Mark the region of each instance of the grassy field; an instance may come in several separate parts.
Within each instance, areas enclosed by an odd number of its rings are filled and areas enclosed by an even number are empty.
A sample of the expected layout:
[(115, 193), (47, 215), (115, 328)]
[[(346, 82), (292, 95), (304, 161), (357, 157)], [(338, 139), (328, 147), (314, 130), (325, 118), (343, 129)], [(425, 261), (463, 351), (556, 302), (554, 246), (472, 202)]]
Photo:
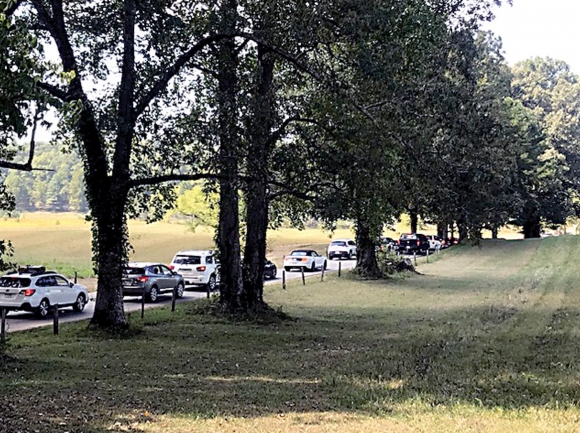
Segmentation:
[(433, 263), (419, 265), (420, 274), (383, 282), (361, 282), (333, 277), (323, 283), (311, 279), (306, 287), (293, 283), (284, 292), (279, 286), (267, 288), (267, 302), (289, 314), (294, 320), (268, 324), (233, 323), (200, 313), (197, 303), (181, 304), (175, 314), (163, 309), (148, 312), (144, 322), (131, 316), (136, 335), (118, 339), (87, 334), (85, 324), (65, 325), (57, 337), (45, 329), (10, 335), (8, 354), (12, 357), (0, 369), (0, 432), (9, 432), (184, 432), (307, 432), (311, 433), (408, 432), (580, 432), (580, 363), (580, 269), (575, 264), (580, 248), (580, 238), (571, 236), (541, 240), (486, 242), (482, 248), (460, 247), (438, 256)]
[[(17, 219), (0, 220), (0, 238), (11, 240), (15, 248), (14, 261), (21, 265), (26, 264), (42, 264), (70, 276), (76, 271), (84, 278), (93, 275), (91, 260), (91, 240), (90, 223), (86, 222), (82, 215), (67, 213), (48, 213), (38, 212), (24, 215)], [(148, 224), (142, 221), (130, 221), (129, 226), (131, 243), (134, 249), (131, 259), (137, 261), (157, 261), (169, 263), (177, 251), (188, 249), (214, 249), (213, 230), (200, 227), (194, 234), (183, 224), (164, 222)], [(269, 233), (268, 238), (269, 258), (281, 265), (283, 255), (288, 253), (294, 247), (314, 247), (323, 253), (329, 242), (329, 234), (319, 229), (298, 230), (294, 229), (280, 229)], [(335, 232), (334, 237), (353, 237), (352, 231), (343, 229)]]
[[(91, 240), (90, 223), (86, 222), (83, 215), (71, 213), (59, 213), (37, 212), (22, 215), (18, 218), (0, 220), (0, 238), (11, 240), (15, 248), (14, 261), (20, 265), (29, 264), (41, 264), (71, 277), (76, 270), (81, 277), (93, 276), (91, 261)], [(134, 249), (131, 259), (137, 261), (158, 261), (164, 263), (169, 263), (177, 251), (188, 249), (214, 249), (213, 230), (200, 227), (194, 234), (183, 224), (164, 222), (148, 224), (142, 221), (129, 221), (130, 241)], [(329, 233), (319, 229), (311, 229), (301, 230), (286, 228), (268, 232), (268, 257), (280, 266), (282, 262), (283, 255), (298, 247), (312, 247), (321, 253), (325, 251), (330, 239)], [(353, 238), (352, 230), (338, 229), (332, 236), (337, 238), (344, 237)], [(399, 232), (407, 232), (409, 228), (402, 223), (397, 226), (398, 232), (385, 233), (398, 238)], [(512, 238), (519, 236), (514, 230), (508, 229), (501, 233), (501, 237)], [(432, 233), (433, 229), (426, 228), (426, 233)]]

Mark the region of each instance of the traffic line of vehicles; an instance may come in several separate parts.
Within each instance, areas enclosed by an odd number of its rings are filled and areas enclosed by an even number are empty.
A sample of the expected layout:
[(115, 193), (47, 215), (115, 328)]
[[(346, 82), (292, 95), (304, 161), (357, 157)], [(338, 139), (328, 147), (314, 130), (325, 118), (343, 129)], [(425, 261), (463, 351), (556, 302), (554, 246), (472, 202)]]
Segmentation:
[[(208, 250), (184, 250), (176, 253), (169, 266), (158, 262), (130, 262), (123, 270), (123, 296), (144, 296), (150, 302), (156, 302), (161, 294), (168, 293), (175, 293), (178, 298), (182, 297), (187, 286), (201, 288), (211, 291), (215, 290), (220, 283), (220, 262), (214, 251)], [(84, 286), (70, 281), (63, 275), (40, 266), (26, 266), (0, 277), (0, 309), (11, 311), (28, 311), (36, 313), (40, 317), (46, 317), (53, 308), (71, 308), (77, 312), (82, 312), (90, 298), (87, 290)], [(325, 256), (312, 249), (296, 249), (282, 259), (285, 271), (300, 270), (308, 271), (327, 270), (328, 260), (339, 259), (353, 259), (357, 254), (356, 243), (351, 239), (335, 239), (330, 242)], [(402, 234), (398, 241), (386, 237), (382, 237), (377, 248), (386, 251), (396, 251), (400, 253), (425, 253), (430, 250), (438, 250), (447, 247), (451, 244), (434, 235), (415, 234)], [(276, 265), (267, 259), (264, 268), (264, 278), (274, 279), (277, 275)]]

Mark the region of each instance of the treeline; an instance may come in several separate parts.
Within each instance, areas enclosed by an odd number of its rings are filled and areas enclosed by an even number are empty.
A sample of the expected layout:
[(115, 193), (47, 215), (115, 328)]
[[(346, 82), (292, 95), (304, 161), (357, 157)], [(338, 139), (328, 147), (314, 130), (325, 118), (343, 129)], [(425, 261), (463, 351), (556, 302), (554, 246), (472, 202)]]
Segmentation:
[(44, 143), (36, 144), (35, 166), (36, 170), (28, 172), (12, 170), (7, 173), (4, 182), (8, 192), (14, 196), (17, 211), (88, 212), (88, 206), (85, 194), (83, 168), (82, 161), (74, 152), (64, 153), (58, 147)]

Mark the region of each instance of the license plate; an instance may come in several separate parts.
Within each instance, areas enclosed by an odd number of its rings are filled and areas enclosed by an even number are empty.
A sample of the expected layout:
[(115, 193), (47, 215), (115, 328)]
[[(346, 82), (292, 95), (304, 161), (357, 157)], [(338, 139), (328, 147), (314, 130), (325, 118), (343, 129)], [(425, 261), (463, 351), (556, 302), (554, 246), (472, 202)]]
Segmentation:
[(4, 294), (3, 297), (7, 299), (13, 298), (14, 296), (14, 294)]
[(126, 285), (131, 285), (133, 281), (132, 279), (123, 279), (123, 284)]

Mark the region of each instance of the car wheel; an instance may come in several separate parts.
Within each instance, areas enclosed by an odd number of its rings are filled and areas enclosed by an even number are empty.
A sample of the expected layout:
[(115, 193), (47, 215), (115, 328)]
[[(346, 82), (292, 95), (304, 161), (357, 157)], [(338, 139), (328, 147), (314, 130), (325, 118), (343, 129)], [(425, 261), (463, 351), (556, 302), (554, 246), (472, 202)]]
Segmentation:
[(158, 288), (156, 286), (152, 286), (154, 287), (151, 287), (150, 291), (147, 295), (147, 297), (148, 301), (152, 302), (156, 302), (158, 300), (159, 292)]
[(86, 303), (85, 297), (84, 294), (79, 294), (73, 306), (73, 310), (76, 312), (81, 312), (84, 310)]
[(348, 256), (348, 260), (352, 260), (353, 255), (351, 250), (350, 252), (349, 250)]
[(49, 314), (50, 310), (50, 304), (48, 300), (47, 299), (43, 299), (39, 304), (38, 308), (36, 309), (36, 313), (38, 317), (42, 318), (46, 318)]
[(215, 275), (211, 275), (209, 278), (207, 285), (206, 285), (210, 292), (215, 290), (216, 286), (216, 280)]
[(310, 271), (313, 272), (316, 270), (315, 262), (313, 260), (310, 268)]
[(176, 288), (176, 297), (178, 298), (182, 298), (184, 294), (184, 285), (181, 283), (179, 283)]
[(292, 267), (285, 266), (284, 269), (286, 272), (290, 272), (291, 268)]
[(270, 278), (272, 279), (276, 279), (277, 272), (277, 268), (275, 267), (273, 267), (271, 271), (271, 273)]

